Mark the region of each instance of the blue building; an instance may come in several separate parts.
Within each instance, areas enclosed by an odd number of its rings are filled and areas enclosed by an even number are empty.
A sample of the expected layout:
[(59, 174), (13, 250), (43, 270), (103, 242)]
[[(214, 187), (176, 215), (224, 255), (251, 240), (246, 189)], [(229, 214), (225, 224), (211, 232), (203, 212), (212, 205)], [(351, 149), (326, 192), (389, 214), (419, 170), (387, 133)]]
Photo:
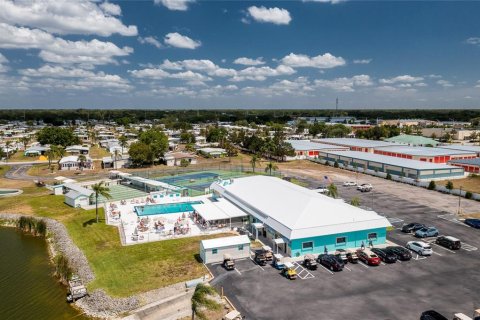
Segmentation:
[(250, 221), (255, 230), (256, 236), (260, 236), (270, 239), (280, 251), (294, 257), (309, 254), (318, 254), (327, 251), (332, 252), (338, 249), (358, 248), (362, 246), (385, 244), (387, 227), (391, 226), (387, 219), (373, 211), (369, 211), (350, 205), (339, 199), (334, 199), (275, 177), (261, 176), (252, 176), (213, 183), (211, 187), (216, 195), (223, 197), (249, 214)]

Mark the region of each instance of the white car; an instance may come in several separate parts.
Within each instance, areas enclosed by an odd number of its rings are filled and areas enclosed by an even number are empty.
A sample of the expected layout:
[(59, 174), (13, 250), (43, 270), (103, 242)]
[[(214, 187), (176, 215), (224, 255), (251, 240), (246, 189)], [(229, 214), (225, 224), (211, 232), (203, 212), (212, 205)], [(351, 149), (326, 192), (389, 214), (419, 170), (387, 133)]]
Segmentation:
[(345, 187), (352, 186), (356, 186), (356, 182), (351, 181), (347, 181), (343, 183), (343, 186), (347, 186)]
[(367, 192), (372, 190), (373, 188), (373, 186), (371, 184), (367, 183), (363, 184), (357, 186), (357, 190), (358, 190), (362, 192)]
[(431, 247), (430, 244), (427, 243), (422, 241), (409, 241), (405, 247), (423, 256), (432, 255), (433, 252)]
[(325, 187), (322, 186), (314, 190), (316, 192), (321, 194), (325, 194), (328, 193), (328, 189)]

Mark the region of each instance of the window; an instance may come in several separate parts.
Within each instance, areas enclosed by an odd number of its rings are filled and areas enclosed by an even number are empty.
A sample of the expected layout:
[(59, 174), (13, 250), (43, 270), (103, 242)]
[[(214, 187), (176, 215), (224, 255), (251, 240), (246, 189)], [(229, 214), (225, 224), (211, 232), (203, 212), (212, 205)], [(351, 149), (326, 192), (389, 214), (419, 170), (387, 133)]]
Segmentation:
[(345, 245), (347, 241), (347, 238), (345, 237), (340, 237), (336, 238), (336, 244), (339, 245)]
[(217, 254), (218, 253), (218, 249), (212, 249), (212, 254)]
[(369, 233), (368, 236), (368, 240), (376, 240), (377, 238), (377, 233)]
[(302, 250), (312, 250), (313, 248), (313, 241), (309, 241), (307, 242), (303, 242), (302, 245)]
[(242, 244), (238, 246), (238, 250), (241, 251), (244, 249), (244, 245)]

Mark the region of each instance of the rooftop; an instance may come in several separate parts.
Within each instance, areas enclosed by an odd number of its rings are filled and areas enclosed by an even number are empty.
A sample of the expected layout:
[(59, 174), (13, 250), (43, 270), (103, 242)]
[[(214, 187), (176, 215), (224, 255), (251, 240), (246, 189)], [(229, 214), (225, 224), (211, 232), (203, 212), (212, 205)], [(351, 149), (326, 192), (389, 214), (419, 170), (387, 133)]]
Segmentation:
[(330, 144), (326, 144), (315, 142), (308, 140), (288, 140), (284, 141), (290, 143), (295, 150), (305, 151), (310, 150), (333, 150), (331, 149), (339, 150), (343, 149), (347, 150), (348, 148), (349, 147), (335, 146)]
[(368, 148), (375, 148), (388, 146), (395, 145), (395, 143), (376, 140), (371, 140), (352, 138), (326, 138), (322, 139), (315, 139), (311, 142), (316, 142), (330, 144), (335, 144), (345, 146), (350, 146)]
[(453, 160), (449, 161), (449, 163), (456, 164), (463, 164), (476, 166), (480, 166), (480, 158), (474, 158), (470, 159), (463, 159)]
[(422, 147), (406, 146), (404, 145), (400, 146), (391, 146), (379, 148), (375, 150), (390, 152), (400, 153), (415, 156), (440, 156), (461, 155), (472, 155), (473, 152), (449, 149), (429, 147)]
[(448, 149), (459, 150), (480, 153), (480, 146), (470, 145), (455, 145), (451, 144), (453, 145), (443, 145), (439, 148)]
[(406, 135), (400, 135), (393, 137), (385, 139), (384, 141), (389, 142), (393, 142), (402, 144), (417, 145), (429, 145), (436, 146), (440, 143), (434, 139), (423, 137), (424, 136), (408, 135), (404, 134)]
[(245, 244), (250, 244), (250, 241), (247, 235), (240, 235), (238, 236), (224, 237), (212, 239), (202, 240), (201, 242), (201, 246), (205, 249), (209, 249), (221, 247), (231, 246)]

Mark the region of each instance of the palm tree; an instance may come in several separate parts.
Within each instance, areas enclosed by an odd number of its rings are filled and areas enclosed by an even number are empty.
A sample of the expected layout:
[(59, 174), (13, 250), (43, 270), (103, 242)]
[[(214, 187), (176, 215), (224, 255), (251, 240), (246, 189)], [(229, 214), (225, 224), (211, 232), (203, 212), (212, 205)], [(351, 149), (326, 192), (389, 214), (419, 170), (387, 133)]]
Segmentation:
[(253, 172), (255, 172), (255, 169), (258, 163), (258, 166), (260, 166), (260, 158), (255, 154), (253, 155), (252, 156), (250, 162)]
[(265, 172), (269, 172), (269, 175), (272, 175), (272, 171), (276, 171), (278, 168), (275, 164), (270, 161), (267, 165), (265, 169)]
[(111, 197), (109, 188), (104, 186), (104, 182), (102, 181), (98, 183), (91, 186), (95, 196), (96, 217), (96, 219), (97, 224), (99, 220), (98, 213), (98, 200), (99, 196), (102, 196), (107, 199), (110, 199)]
[(117, 169), (117, 158), (119, 154), (119, 152), (116, 148), (114, 151), (114, 160), (113, 158), (114, 162), (114, 169)]
[(79, 163), (80, 170), (83, 171), (83, 169), (87, 160), (86, 156), (82, 154), (80, 154), (77, 159), (77, 160)]
[(10, 155), (12, 142), (10, 141), (6, 141), (5, 144), (6, 158), (5, 158), (7, 163), (8, 161), (8, 159)]
[(30, 137), (28, 136), (23, 136), (21, 139), (22, 144), (23, 142), (24, 150), (28, 149), (27, 148), (27, 146), (30, 141)]
[(123, 136), (120, 136), (118, 140), (119, 140), (119, 144), (121, 147), (122, 155), (124, 152), (124, 148), (128, 146), (128, 140), (126, 136), (125, 135), (121, 135)]
[(333, 198), (337, 198), (338, 194), (338, 191), (336, 186), (332, 183), (327, 187), (328, 192), (327, 190), (327, 195)]

